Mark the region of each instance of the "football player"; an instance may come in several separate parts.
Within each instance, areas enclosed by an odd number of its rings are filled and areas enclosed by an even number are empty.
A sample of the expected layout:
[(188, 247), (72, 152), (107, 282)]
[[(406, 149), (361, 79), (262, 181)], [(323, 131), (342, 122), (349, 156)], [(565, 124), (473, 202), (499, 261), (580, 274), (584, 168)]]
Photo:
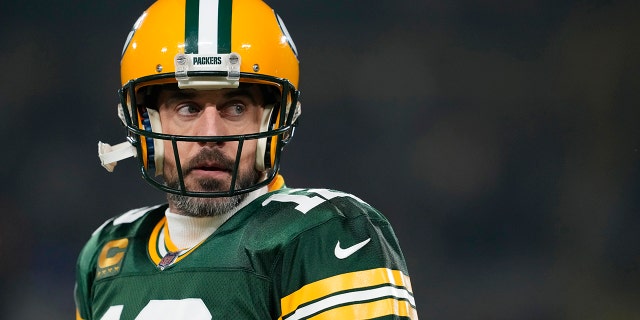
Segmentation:
[(99, 142), (99, 157), (107, 170), (112, 171), (118, 161), (133, 156), (138, 159), (144, 180), (167, 194), (168, 203), (132, 210), (107, 221), (93, 233), (78, 258), (75, 296), (77, 319), (113, 320), (118, 319), (371, 319), (417, 319), (416, 306), (404, 257), (388, 220), (379, 212), (356, 196), (334, 190), (288, 188), (278, 170), (283, 149), (292, 137), (300, 114), (297, 50), (281, 18), (261, 0), (159, 0), (146, 10), (135, 23), (122, 52), (119, 115), (128, 132), (127, 141), (113, 146)]

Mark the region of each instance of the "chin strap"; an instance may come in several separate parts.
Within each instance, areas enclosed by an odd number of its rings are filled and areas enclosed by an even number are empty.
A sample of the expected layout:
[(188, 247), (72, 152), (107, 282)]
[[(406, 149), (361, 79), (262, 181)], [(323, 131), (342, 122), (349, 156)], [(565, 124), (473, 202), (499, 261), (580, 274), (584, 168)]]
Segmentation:
[(128, 141), (112, 146), (108, 144), (98, 141), (98, 155), (100, 159), (102, 166), (109, 172), (113, 172), (114, 169), (118, 161), (131, 157), (137, 157), (137, 151), (135, 147)]

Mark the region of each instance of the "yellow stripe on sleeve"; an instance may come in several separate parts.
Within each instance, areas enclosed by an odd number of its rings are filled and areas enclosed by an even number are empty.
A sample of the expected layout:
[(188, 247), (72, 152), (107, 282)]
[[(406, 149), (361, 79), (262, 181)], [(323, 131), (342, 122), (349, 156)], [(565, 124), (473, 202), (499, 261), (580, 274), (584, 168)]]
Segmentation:
[(308, 284), (296, 291), (281, 299), (281, 305), (282, 315), (286, 315), (295, 311), (299, 306), (341, 291), (365, 288), (374, 286), (389, 285), (406, 288), (409, 293), (412, 291), (409, 277), (405, 275), (400, 271), (386, 268), (373, 269), (353, 272), (337, 275)]
[(76, 307), (76, 320), (85, 320), (81, 317), (80, 312)]

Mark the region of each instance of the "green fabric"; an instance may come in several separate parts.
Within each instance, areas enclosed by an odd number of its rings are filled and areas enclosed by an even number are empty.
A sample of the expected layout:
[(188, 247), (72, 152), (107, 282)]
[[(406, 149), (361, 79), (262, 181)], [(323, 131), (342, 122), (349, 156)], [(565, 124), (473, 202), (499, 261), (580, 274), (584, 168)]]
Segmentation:
[[(82, 251), (78, 261), (76, 300), (79, 312), (84, 319), (101, 319), (109, 309), (117, 315), (105, 319), (147, 319), (157, 317), (157, 313), (140, 316), (160, 304), (171, 307), (162, 313), (168, 318), (168, 312), (177, 312), (172, 319), (197, 319), (196, 315), (202, 307), (215, 319), (276, 319), (281, 316), (281, 299), (295, 292), (305, 285), (326, 278), (356, 271), (383, 268), (398, 270), (407, 275), (406, 265), (395, 236), (387, 220), (379, 212), (351, 195), (322, 189), (310, 190), (285, 188), (262, 196), (241, 209), (206, 240), (181, 260), (161, 271), (149, 256), (148, 244), (153, 229), (163, 217), (166, 205), (132, 211), (107, 223), (93, 235)], [(110, 263), (120, 262), (119, 269), (106, 272), (97, 263), (105, 245), (111, 241), (127, 238), (126, 248), (112, 248), (104, 257), (115, 257)], [(370, 242), (347, 258), (339, 260), (333, 252), (338, 241), (345, 248), (371, 238)], [(202, 302), (202, 306), (196, 307), (189, 305), (188, 317), (179, 318), (180, 306)], [(119, 313), (114, 306), (122, 306)]]

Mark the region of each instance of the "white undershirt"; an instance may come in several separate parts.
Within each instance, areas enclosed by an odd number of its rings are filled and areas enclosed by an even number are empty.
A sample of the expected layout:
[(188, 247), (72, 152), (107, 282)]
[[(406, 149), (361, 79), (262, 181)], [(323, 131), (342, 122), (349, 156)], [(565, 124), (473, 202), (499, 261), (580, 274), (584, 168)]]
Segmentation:
[(225, 222), (239, 210), (260, 196), (267, 193), (268, 187), (264, 187), (248, 194), (246, 198), (235, 208), (227, 213), (221, 215), (210, 217), (191, 217), (171, 212), (169, 208), (166, 209), (165, 214), (167, 221), (167, 225), (171, 241), (179, 250), (192, 248), (207, 238), (212, 234)]

